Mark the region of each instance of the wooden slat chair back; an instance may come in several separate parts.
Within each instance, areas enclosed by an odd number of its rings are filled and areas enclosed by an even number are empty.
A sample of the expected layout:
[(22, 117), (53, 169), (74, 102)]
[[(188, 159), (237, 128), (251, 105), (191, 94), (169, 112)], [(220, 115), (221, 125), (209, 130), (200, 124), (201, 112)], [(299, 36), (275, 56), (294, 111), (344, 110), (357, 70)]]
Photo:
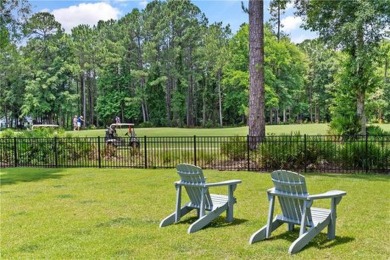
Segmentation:
[[(202, 196), (201, 196), (203, 187), (206, 183), (206, 178), (204, 177), (202, 169), (196, 167), (192, 167), (192, 165), (186, 165), (184, 164), (177, 167), (177, 172), (181, 179), (181, 183), (183, 184), (191, 202), (191, 206), (196, 207), (200, 207), (202, 200)], [(204, 195), (205, 210), (211, 211), (213, 207), (213, 204), (210, 193), (206, 192)]]
[[(233, 222), (233, 206), (236, 202), (236, 198), (232, 195), (236, 188), (237, 184), (241, 183), (241, 180), (232, 180), (214, 183), (207, 183), (201, 168), (190, 164), (179, 164), (177, 167), (177, 172), (180, 177), (180, 181), (175, 182), (176, 192), (176, 211), (160, 222), (160, 227), (162, 227), (179, 222), (181, 217), (193, 210), (197, 210), (198, 220), (193, 223), (188, 229), (188, 233), (192, 233), (201, 229), (207, 225), (213, 220), (226, 211), (226, 222)], [(228, 188), (227, 195), (211, 194), (209, 192), (209, 187), (215, 187), (217, 186), (227, 186)], [(181, 207), (182, 187), (184, 187), (186, 191), (190, 201)]]
[[(299, 225), (301, 222), (302, 216), (302, 212), (304, 212), (304, 201), (308, 195), (306, 186), (305, 177), (301, 175), (297, 174), (291, 174), (286, 171), (276, 171), (271, 173), (271, 177), (275, 187), (275, 191), (278, 192), (291, 195), (292, 196), (282, 196), (278, 197), (279, 202), (284, 218), (288, 219), (292, 223)], [(307, 221), (311, 223), (311, 215), (309, 213)]]
[[(250, 244), (270, 237), (272, 232), (284, 223), (288, 223), (288, 230), (291, 231), (294, 229), (294, 225), (300, 225), (300, 230), (299, 237), (293, 242), (289, 249), (289, 254), (297, 253), (304, 247), (318, 234), (326, 227), (328, 227), (328, 239), (334, 239), (336, 227), (336, 206), (346, 194), (346, 191), (332, 190), (321, 194), (311, 195), (307, 192), (305, 178), (297, 173), (289, 171), (279, 170), (271, 173), (271, 177), (274, 184), (274, 188), (268, 190), (269, 208), (267, 224), (252, 235), (249, 241)], [(318, 208), (312, 207), (313, 202), (319, 199), (331, 199), (330, 209)], [(277, 197), (282, 213), (273, 218), (274, 210), (274, 204)]]

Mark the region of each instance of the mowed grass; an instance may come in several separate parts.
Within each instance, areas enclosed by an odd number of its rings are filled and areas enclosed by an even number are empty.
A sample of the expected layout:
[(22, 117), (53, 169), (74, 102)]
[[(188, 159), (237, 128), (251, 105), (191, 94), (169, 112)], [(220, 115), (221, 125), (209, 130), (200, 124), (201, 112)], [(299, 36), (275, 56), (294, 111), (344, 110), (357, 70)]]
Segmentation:
[[(237, 136), (235, 135), (244, 136), (248, 135), (248, 127), (242, 127), (210, 128), (173, 128), (168, 127), (146, 128), (135, 128), (137, 136), (141, 137), (145, 136), (150, 137), (159, 137), (182, 136)], [(278, 135), (296, 133), (298, 132), (302, 134), (321, 134), (323, 135), (327, 133), (328, 125), (326, 124), (301, 124), (299, 125), (274, 125), (266, 126), (266, 133)], [(72, 135), (84, 137), (98, 137), (96, 136), (104, 137), (105, 133), (105, 129), (96, 129), (94, 130), (84, 130), (77, 132), (71, 131)], [(118, 136), (123, 136), (128, 129), (117, 129)]]
[[(151, 137), (187, 136), (237, 136), (235, 135), (244, 136), (248, 135), (248, 127), (237, 127), (215, 128), (172, 128), (168, 127), (146, 128), (140, 128), (136, 126), (136, 133), (139, 138), (144, 136)], [(324, 135), (328, 134), (329, 128), (329, 124), (294, 124), (290, 125), (266, 125), (266, 134), (270, 134), (277, 135), (297, 133), (312, 135)], [(95, 129), (93, 130), (69, 131), (73, 136), (88, 137), (105, 137), (105, 129)], [(117, 131), (119, 136), (123, 136), (127, 132), (127, 128), (117, 129)], [(385, 131), (390, 131), (390, 124), (381, 124), (380, 127)]]
[[(298, 236), (298, 228), (292, 233), (286, 231), (288, 227), (282, 227), (273, 233), (272, 239), (250, 245), (248, 243), (251, 234), (265, 224), (267, 219), (268, 205), (266, 190), (272, 186), (269, 174), (249, 172), (227, 172), (206, 170), (205, 175), (210, 182), (232, 179), (242, 179), (236, 190), (235, 221), (228, 225), (222, 216), (205, 228), (193, 234), (187, 234), (188, 225), (195, 220), (195, 213), (183, 218), (181, 222), (164, 228), (159, 228), (160, 221), (175, 209), (175, 189), (173, 184), (178, 178), (174, 169), (155, 170), (143, 169), (52, 169), (14, 168), (1, 170), (1, 259), (8, 259), (268, 259), (292, 259), (288, 254), (288, 248)], [(312, 194), (334, 189), (346, 190), (347, 194), (338, 206), (338, 213), (336, 239), (331, 241), (326, 240), (326, 229), (298, 254), (293, 259), (389, 259), (390, 253), (390, 204), (389, 200), (390, 188), (389, 175), (368, 175), (306, 174), (308, 188)], [(226, 193), (224, 188), (210, 190), (214, 193)], [(329, 206), (329, 201), (319, 201), (318, 206)]]

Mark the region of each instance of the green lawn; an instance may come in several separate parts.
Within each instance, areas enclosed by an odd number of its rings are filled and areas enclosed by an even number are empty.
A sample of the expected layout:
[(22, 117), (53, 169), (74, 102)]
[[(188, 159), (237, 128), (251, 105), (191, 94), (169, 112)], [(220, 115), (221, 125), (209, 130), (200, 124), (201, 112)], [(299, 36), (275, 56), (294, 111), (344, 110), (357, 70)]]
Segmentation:
[[(248, 126), (240, 127), (212, 128), (179, 128), (167, 127), (145, 128), (140, 128), (136, 126), (136, 133), (139, 138), (144, 136), (151, 137), (156, 137), (163, 136), (161, 137), (178, 136), (233, 136), (237, 135), (242, 136), (246, 136), (248, 133)], [(272, 134), (276, 135), (298, 133), (312, 135), (328, 135), (329, 124), (293, 124), (291, 125), (266, 125), (266, 134)], [(95, 130), (66, 131), (74, 136), (87, 137), (105, 137), (105, 129), (93, 129)], [(379, 126), (385, 131), (390, 132), (390, 124), (376, 124)], [(118, 135), (123, 136), (127, 131), (126, 127), (122, 129), (118, 129)]]
[[(273, 235), (272, 239), (252, 245), (247, 244), (251, 234), (266, 223), (268, 204), (265, 191), (272, 186), (269, 174), (263, 174), (247, 172), (225, 172), (206, 170), (205, 175), (209, 181), (219, 181), (227, 179), (240, 179), (244, 181), (238, 187), (235, 193), (238, 202), (235, 207), (235, 221), (231, 224), (224, 223), (222, 216), (207, 227), (191, 235), (186, 233), (190, 222), (194, 220), (195, 214), (186, 217), (178, 224), (159, 229), (159, 222), (175, 209), (175, 191), (173, 182), (179, 178), (173, 169), (156, 170), (134, 169), (54, 169), (15, 168), (13, 169), (1, 169), (1, 259), (8, 259), (208, 259), (291, 259), (287, 251), (291, 243), (298, 235), (298, 229), (293, 233), (287, 233), (285, 228), (278, 229)], [(327, 241), (325, 230), (293, 258), (298, 259), (389, 259), (390, 253), (389, 229), (390, 223), (390, 205), (389, 201), (390, 175), (366, 175), (306, 174), (308, 186), (312, 194), (332, 189), (346, 190), (347, 194), (338, 206), (338, 214), (336, 240)], [(226, 191), (218, 188), (210, 191), (218, 193)], [(320, 206), (328, 206), (327, 201), (321, 201)]]
[[(166, 137), (171, 136), (191, 136), (195, 135), (200, 136), (233, 136), (237, 135), (244, 136), (248, 135), (248, 127), (215, 128), (171, 128), (167, 127), (163, 128), (162, 127), (152, 128), (136, 128), (136, 133), (138, 137), (147, 136), (147, 137), (160, 136)], [(266, 133), (278, 135), (285, 134), (298, 133), (312, 135), (324, 135), (328, 134), (329, 126), (328, 124), (295, 124), (291, 125), (270, 125), (266, 126)], [(72, 131), (68, 132), (75, 136), (90, 137), (105, 137), (105, 129), (97, 129), (95, 130), (83, 130), (78, 132)], [(381, 124), (380, 127), (386, 131), (390, 131), (390, 124)], [(119, 136), (123, 136), (127, 129), (118, 129)]]
[[(136, 128), (136, 133), (138, 137), (146, 136), (150, 137), (157, 136), (191, 136), (195, 135), (200, 136), (233, 136), (237, 135), (244, 136), (248, 134), (248, 127), (241, 127), (219, 128), (175, 128), (162, 127), (158, 128)], [(298, 132), (302, 134), (327, 134), (328, 124), (301, 124), (299, 125), (276, 125), (266, 126), (266, 134), (274, 134), (278, 135), (283, 134), (288, 134)], [(95, 137), (99, 136), (103, 137), (105, 134), (105, 129), (97, 129), (95, 130), (83, 130), (79, 132), (70, 132), (76, 136), (82, 136)], [(118, 133), (121, 137), (125, 133), (127, 129), (118, 129)]]

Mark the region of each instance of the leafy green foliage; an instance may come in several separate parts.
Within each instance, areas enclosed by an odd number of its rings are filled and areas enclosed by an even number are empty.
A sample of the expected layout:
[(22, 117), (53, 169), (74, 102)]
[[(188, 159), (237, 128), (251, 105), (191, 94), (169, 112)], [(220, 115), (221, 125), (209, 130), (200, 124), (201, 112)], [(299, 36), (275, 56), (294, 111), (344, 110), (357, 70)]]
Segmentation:
[(390, 135), (390, 132), (388, 132), (384, 130), (380, 127), (376, 125), (377, 126), (372, 125), (367, 127), (367, 134), (370, 136), (377, 136)]
[(330, 134), (337, 134), (345, 136), (355, 136), (359, 134), (361, 129), (360, 127), (359, 118), (354, 114), (349, 112), (349, 116), (342, 114), (335, 115), (330, 125), (331, 129)]
[(204, 165), (211, 165), (216, 162), (217, 154), (217, 152), (207, 151), (201, 150), (197, 155), (197, 161), (202, 161), (200, 162)]
[[(153, 126), (224, 126), (246, 125), (249, 111), (249, 26), (245, 24), (235, 33), (221, 23), (208, 24), (206, 17), (192, 1), (151, 1), (144, 10), (134, 9), (118, 20), (100, 21), (96, 26), (80, 25), (72, 29), (71, 34), (66, 34), (52, 14), (45, 12), (36, 13), (26, 20), (29, 10), (28, 1), (5, 0), (1, 5), (2, 12), (0, 60), (0, 118), (4, 118), (11, 127), (22, 124), (26, 115), (41, 123), (56, 123), (69, 128), (74, 115), (83, 115), (86, 120), (86, 127), (107, 125), (118, 115), (122, 121)], [(338, 132), (344, 133), (356, 132), (352, 123), (357, 115), (361, 124), (364, 115), (371, 122), (390, 122), (389, 50), (384, 28), (388, 23), (388, 6), (384, 0), (355, 2), (335, 1), (315, 1), (306, 6), (306, 1), (297, 1), (300, 14), (307, 15), (307, 26), (320, 32), (321, 39), (304, 42), (297, 47), (284, 33), (274, 33), (275, 27), (268, 24), (264, 27), (265, 53), (264, 69), (265, 79), (265, 110), (266, 120), (271, 123), (306, 122), (328, 122), (334, 119), (333, 125), (339, 125)], [(277, 16), (288, 5), (286, 0), (270, 1), (273, 22), (278, 23)], [(24, 24), (25, 44), (14, 44)], [(331, 46), (339, 46), (336, 52)]]
[(25, 66), (28, 71), (24, 72), (26, 85), (24, 93), (20, 98), (24, 99), (21, 108), (22, 116), (32, 116), (37, 119), (40, 115), (45, 115), (45, 121), (51, 123), (59, 121), (58, 115), (62, 114), (73, 113), (72, 105), (76, 98), (72, 90), (69, 86), (71, 81), (70, 76), (72, 76), (72, 60), (70, 39), (63, 31), (60, 24), (55, 19), (53, 15), (48, 13), (42, 12), (33, 15), (23, 29), (30, 39), (25, 47), (23, 47), (27, 64)]
[(365, 169), (378, 169), (382, 168), (390, 162), (390, 150), (384, 150), (380, 147), (374, 144), (369, 141), (368, 143), (362, 142), (349, 142), (345, 143), (345, 144), (340, 152), (340, 160), (343, 165), (347, 167), (351, 167)]
[(230, 137), (226, 142), (222, 143), (220, 149), (222, 154), (226, 155), (230, 160), (242, 160), (246, 158), (247, 157), (248, 149), (248, 143), (245, 137), (239, 136), (233, 136), (235, 137)]
[(304, 51), (307, 56), (306, 60), (308, 67), (306, 82), (305, 87), (308, 94), (308, 99), (311, 122), (324, 122), (329, 121), (330, 115), (330, 100), (334, 99), (334, 94), (337, 90), (335, 79), (337, 72), (340, 68), (339, 59), (340, 54), (336, 51), (327, 48), (325, 44), (318, 40), (306, 40), (298, 45)]
[(39, 128), (33, 131), (15, 132), (8, 130), (2, 132), (2, 151), (0, 154), (0, 160), (4, 163), (13, 163), (15, 159), (14, 157), (15, 147), (16, 145), (17, 154), (18, 165), (47, 165), (54, 164), (51, 166), (66, 165), (70, 162), (82, 159), (92, 159), (96, 160), (95, 155), (97, 151), (96, 145), (87, 138), (74, 138), (61, 129)]
[(267, 138), (262, 142), (258, 148), (261, 155), (261, 165), (277, 169), (288, 169), (301, 168), (305, 165), (304, 150), (302, 141), (302, 137), (299, 133), (298, 135), (282, 136), (276, 140), (272, 139), (268, 142)]
[(21, 38), (21, 33), (22, 26), (25, 21), (29, 15), (31, 11), (31, 5), (28, 0), (2, 0), (0, 4), (1, 15), (0, 26), (0, 50), (4, 48), (9, 44), (13, 41), (13, 43)]
[[(357, 118), (360, 126), (359, 133), (366, 134), (366, 113), (365, 108), (366, 94), (374, 88), (377, 83), (377, 79), (374, 72), (374, 61), (379, 54), (378, 47), (381, 41), (386, 35), (386, 28), (390, 21), (390, 8), (386, 0), (381, 0), (377, 1), (315, 1), (309, 4), (305, 1), (295, 1), (298, 8), (298, 14), (306, 16), (305, 27), (319, 32), (320, 38), (330, 45), (343, 51), (347, 56), (344, 66), (344, 72), (341, 77), (340, 85), (338, 87), (344, 89), (344, 93), (350, 92), (354, 98), (356, 106), (349, 109), (355, 109)], [(351, 119), (350, 112), (345, 117)], [(344, 106), (346, 105), (338, 102), (338, 106)], [(347, 133), (354, 130), (346, 129)]]

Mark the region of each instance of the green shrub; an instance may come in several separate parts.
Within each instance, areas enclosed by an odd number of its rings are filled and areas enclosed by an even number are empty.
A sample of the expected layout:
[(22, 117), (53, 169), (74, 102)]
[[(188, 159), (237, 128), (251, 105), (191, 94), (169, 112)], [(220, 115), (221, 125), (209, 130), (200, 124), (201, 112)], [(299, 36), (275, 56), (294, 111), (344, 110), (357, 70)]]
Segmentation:
[(334, 154), (335, 154), (336, 144), (329, 140), (323, 139), (320, 137), (312, 136), (308, 136), (306, 140), (306, 147), (304, 137), (298, 133), (292, 135), (274, 136), (267, 137), (258, 148), (258, 152), (260, 153), (260, 162), (263, 167), (278, 169), (301, 169), (307, 166), (315, 168), (319, 164), (333, 160)]
[(113, 145), (106, 145), (104, 149), (103, 148), (103, 152), (104, 158), (109, 158), (116, 157), (117, 153), (117, 147), (116, 147)]
[(301, 168), (304, 164), (304, 146), (300, 135), (294, 135), (286, 136), (274, 137), (269, 137), (264, 140), (261, 144), (258, 149), (261, 157), (261, 164), (267, 168), (282, 169), (292, 169)]
[(14, 141), (13, 137), (16, 137), (14, 131), (10, 129), (3, 130), (5, 131), (0, 132), (0, 138), (2, 138), (0, 141), (0, 163), (9, 164), (14, 162)]
[(17, 133), (17, 134), (10, 130), (4, 131), (2, 135), (1, 146), (2, 151), (0, 157), (0, 161), (4, 163), (9, 163), (14, 161), (14, 151), (15, 147), (13, 137), (17, 137), (16, 150), (17, 148), (17, 160), (20, 165), (28, 165), (33, 164), (35, 165), (60, 163), (64, 163), (67, 161), (74, 161), (83, 158), (87, 159), (94, 158), (97, 150), (96, 145), (91, 140), (83, 138), (73, 138), (62, 129), (39, 128), (32, 131), (26, 131)]
[(10, 129), (6, 129), (6, 130), (0, 132), (0, 138), (12, 138), (16, 136), (15, 132), (14, 131)]
[(247, 154), (247, 149), (248, 151), (246, 137), (234, 136), (235, 137), (230, 137), (227, 142), (223, 143), (222, 143), (220, 148), (222, 154), (227, 156), (229, 159), (234, 160), (242, 160), (246, 158)]
[(330, 134), (337, 134), (349, 137), (358, 135), (360, 132), (360, 124), (358, 116), (357, 116), (353, 114), (352, 115), (346, 116), (335, 116), (332, 120), (330, 124)]
[(145, 122), (143, 122), (139, 124), (139, 127), (142, 128), (149, 128), (154, 127), (154, 126), (153, 122), (147, 121)]
[(14, 159), (14, 142), (13, 138), (5, 138), (0, 140), (0, 163), (9, 164), (13, 163)]
[(367, 129), (367, 133), (369, 136), (372, 135), (377, 136), (390, 135), (390, 133), (389, 133), (385, 131), (380, 127), (378, 126), (368, 126)]
[(175, 153), (174, 153), (171, 151), (166, 151), (162, 153), (160, 153), (161, 159), (164, 164), (168, 164), (172, 163), (175, 159), (174, 156), (175, 158)]
[(374, 169), (379, 168), (383, 168), (387, 165), (389, 165), (390, 159), (390, 149), (385, 147), (381, 148), (375, 144), (363, 142), (346, 142), (340, 152), (340, 161), (344, 168)]
[(200, 161), (201, 161), (205, 164), (212, 164), (215, 160), (215, 158), (218, 158), (218, 154), (215, 153), (217, 152), (208, 151), (204, 151), (202, 150), (198, 152), (198, 156), (197, 160)]
[(328, 161), (333, 160), (334, 157), (336, 152), (335, 152), (337, 148), (337, 143), (335, 143), (330, 139), (326, 139), (319, 137), (314, 136), (314, 137), (309, 136), (307, 139), (306, 152), (305, 150), (307, 164), (314, 164), (321, 163), (323, 160)]

